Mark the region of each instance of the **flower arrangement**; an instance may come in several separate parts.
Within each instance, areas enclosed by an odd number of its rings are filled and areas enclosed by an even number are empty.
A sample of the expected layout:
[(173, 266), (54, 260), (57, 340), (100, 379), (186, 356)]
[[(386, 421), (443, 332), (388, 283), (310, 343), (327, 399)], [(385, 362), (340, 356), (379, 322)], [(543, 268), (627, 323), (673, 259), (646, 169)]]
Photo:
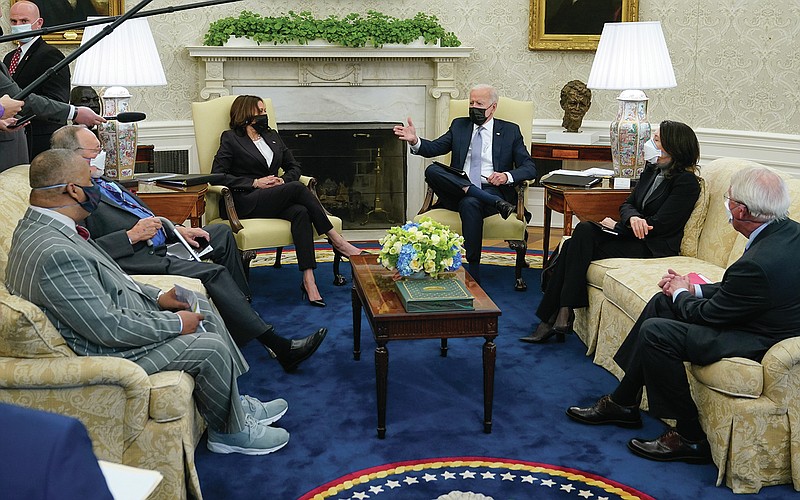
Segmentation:
[(385, 236), (378, 241), (382, 246), (379, 256), (379, 262), (388, 269), (398, 271), (401, 276), (405, 277), (419, 272), (423, 272), (435, 278), (441, 273), (454, 271), (462, 265), (463, 244), (464, 238), (455, 232), (451, 231), (449, 227), (435, 221), (428, 217), (423, 217), (419, 223), (409, 221), (404, 225), (390, 228)]

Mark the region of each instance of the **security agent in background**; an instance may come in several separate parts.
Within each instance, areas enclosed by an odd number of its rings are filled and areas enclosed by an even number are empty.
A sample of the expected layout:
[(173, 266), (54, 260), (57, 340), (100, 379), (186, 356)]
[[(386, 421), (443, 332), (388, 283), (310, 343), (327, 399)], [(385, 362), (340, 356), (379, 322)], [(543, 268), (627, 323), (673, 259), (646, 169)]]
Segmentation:
[[(13, 79), (20, 87), (25, 88), (52, 67), (64, 59), (64, 55), (57, 49), (49, 45), (39, 36), (18, 39), (19, 47), (7, 53), (3, 60)], [(66, 118), (58, 123), (37, 117), (32, 120), (25, 130), (30, 160), (41, 152), (48, 149), (51, 134), (61, 126), (66, 125)], [(21, 0), (11, 5), (9, 18), (13, 34), (41, 29), (45, 21), (40, 17), (39, 9), (35, 3), (25, 0)], [(61, 102), (69, 103), (70, 79), (69, 67), (65, 67), (44, 81), (36, 90), (39, 95)]]

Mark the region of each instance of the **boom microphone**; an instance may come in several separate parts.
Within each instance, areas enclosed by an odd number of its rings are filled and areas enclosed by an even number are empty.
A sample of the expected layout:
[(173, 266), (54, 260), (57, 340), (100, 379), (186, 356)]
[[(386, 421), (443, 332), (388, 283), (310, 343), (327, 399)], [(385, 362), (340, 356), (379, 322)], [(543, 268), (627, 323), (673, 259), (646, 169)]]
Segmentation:
[(120, 112), (114, 117), (103, 117), (107, 120), (115, 120), (121, 123), (128, 123), (141, 121), (146, 119), (146, 114), (141, 112)]

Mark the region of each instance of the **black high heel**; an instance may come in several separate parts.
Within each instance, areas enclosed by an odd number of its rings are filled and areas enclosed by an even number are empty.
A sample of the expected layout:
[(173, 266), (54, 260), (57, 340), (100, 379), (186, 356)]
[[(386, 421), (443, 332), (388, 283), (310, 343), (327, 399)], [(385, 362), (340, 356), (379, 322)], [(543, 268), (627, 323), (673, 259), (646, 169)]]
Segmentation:
[(557, 328), (543, 322), (537, 328), (532, 334), (521, 338), (518, 340), (528, 343), (543, 343), (548, 341), (551, 337), (556, 336), (556, 341), (559, 343), (565, 343), (565, 337), (568, 331)]
[(304, 285), (301, 281), (300, 288), (302, 295), (302, 300), (307, 300), (310, 305), (317, 307), (326, 307), (326, 304), (322, 298), (315, 300), (308, 299), (308, 294)]

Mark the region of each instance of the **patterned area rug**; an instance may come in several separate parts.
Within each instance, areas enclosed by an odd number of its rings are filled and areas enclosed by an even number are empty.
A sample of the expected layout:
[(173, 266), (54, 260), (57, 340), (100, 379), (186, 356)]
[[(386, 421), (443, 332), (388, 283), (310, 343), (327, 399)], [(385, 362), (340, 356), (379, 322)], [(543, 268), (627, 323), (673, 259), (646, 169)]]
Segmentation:
[[(490, 265), (514, 266), (516, 256), (515, 252), (506, 247), (483, 247), (482, 263)], [(252, 261), (251, 266), (269, 266), (274, 264), (276, 251), (272, 249), (267, 249), (258, 252), (257, 257)], [(329, 244), (319, 243), (316, 246), (316, 257), (319, 262), (332, 262), (334, 255)], [(541, 252), (528, 249), (526, 257), (526, 261), (531, 268), (541, 268), (542, 262)], [(297, 264), (294, 247), (290, 246), (283, 249), (281, 260), (281, 264)], [(355, 245), (365, 250), (375, 253), (380, 252), (380, 245), (376, 242), (360, 242)]]
[(448, 500), (479, 500), (526, 498), (545, 499), (549, 498), (606, 500), (619, 499), (654, 499), (651, 496), (611, 480), (583, 471), (540, 463), (484, 457), (456, 457), (402, 462), (394, 463), (354, 472), (323, 485), (301, 496), (299, 500), (319, 500), (323, 499), (352, 500), (402, 498)]

